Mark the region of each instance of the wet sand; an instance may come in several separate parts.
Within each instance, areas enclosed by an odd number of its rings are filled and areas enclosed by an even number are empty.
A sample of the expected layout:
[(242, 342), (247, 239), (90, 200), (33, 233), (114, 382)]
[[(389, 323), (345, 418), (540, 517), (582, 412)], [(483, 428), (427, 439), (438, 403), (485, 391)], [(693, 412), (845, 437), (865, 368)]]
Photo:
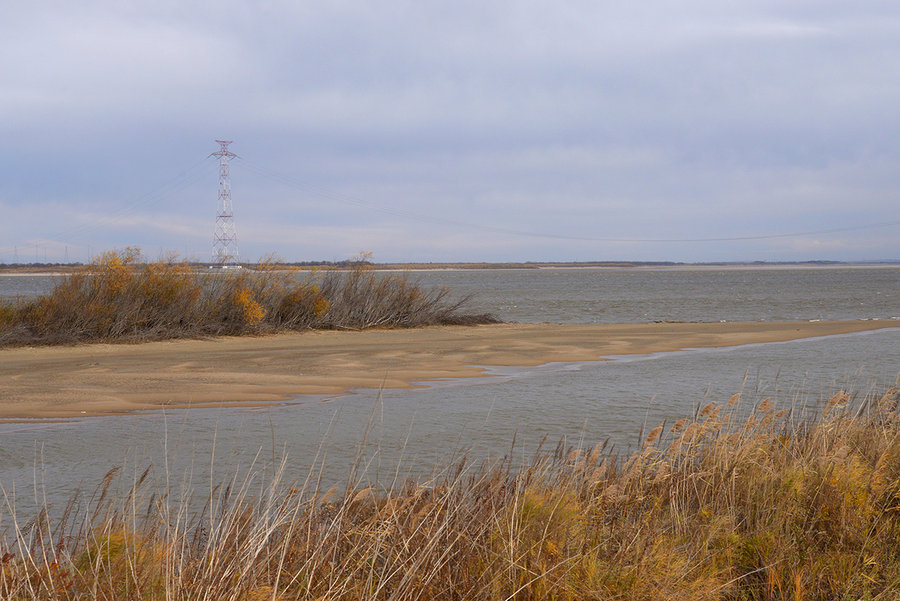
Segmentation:
[(239, 337), (126, 344), (95, 344), (67, 347), (16, 348), (0, 350), (0, 421), (21, 418), (63, 418), (175, 407), (233, 404), (250, 405), (282, 400), (300, 394), (331, 395), (358, 388), (408, 388), (415, 383), (445, 378), (486, 376), (481, 366), (532, 366), (552, 362), (592, 361), (615, 355), (663, 352), (687, 348), (722, 347), (753, 343), (781, 341), (900, 327), (900, 321), (834, 321), (824, 322), (678, 323), (589, 325), (551, 324), (510, 324), (353, 332), (339, 331), (290, 333), (261, 337)]

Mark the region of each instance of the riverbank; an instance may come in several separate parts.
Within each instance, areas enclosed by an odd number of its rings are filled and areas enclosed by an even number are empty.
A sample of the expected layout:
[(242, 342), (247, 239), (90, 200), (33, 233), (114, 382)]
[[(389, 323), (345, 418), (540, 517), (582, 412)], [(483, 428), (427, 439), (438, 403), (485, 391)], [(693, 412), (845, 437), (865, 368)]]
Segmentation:
[[(898, 532), (900, 391), (891, 388), (859, 397), (840, 390), (812, 418), (802, 418), (791, 401), (745, 399), (739, 392), (681, 419), (676, 415), (644, 432), (641, 446), (629, 455), (618, 455), (605, 443), (540, 448), (523, 463), (510, 456), (479, 462), (464, 456), (436, 466), (427, 480), (395, 478), (389, 485), (370, 481), (364, 441), (341, 486), (323, 488), (317, 468), (294, 478), (294, 462), (286, 456), (270, 470), (253, 464), (220, 481), (203, 469), (172, 472), (169, 464), (110, 468), (92, 495), (72, 490), (71, 502), (57, 519), (46, 502), (34, 516), (17, 510), (15, 488), (0, 508), (0, 598), (90, 601), (101, 599), (281, 599), (369, 601), (380, 599), (563, 600), (576, 599), (807, 600), (896, 598), (900, 569), (896, 545)], [(46, 485), (43, 471), (35, 470), (35, 490)]]
[(152, 342), (139, 344), (92, 344), (77, 346), (8, 348), (0, 351), (0, 421), (21, 418), (60, 418), (122, 413), (171, 407), (262, 404), (304, 394), (331, 395), (358, 388), (407, 388), (428, 380), (486, 376), (483, 366), (531, 366), (554, 362), (593, 361), (616, 355), (638, 354), (783, 341), (900, 327), (900, 321), (865, 321), (702, 323), (658, 323), (586, 325), (555, 324), (504, 324), (359, 331), (319, 331), (262, 336)]

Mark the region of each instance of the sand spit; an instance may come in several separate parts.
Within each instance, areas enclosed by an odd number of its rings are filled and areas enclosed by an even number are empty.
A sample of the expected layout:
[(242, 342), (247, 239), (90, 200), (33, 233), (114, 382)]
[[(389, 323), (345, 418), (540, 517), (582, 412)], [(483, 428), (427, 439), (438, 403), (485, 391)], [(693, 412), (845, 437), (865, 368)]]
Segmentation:
[(586, 325), (554, 324), (512, 324), (435, 327), (408, 330), (328, 331), (280, 334), (269, 336), (167, 341), (136, 344), (93, 344), (69, 347), (35, 347), (0, 349), (0, 421), (21, 418), (60, 418), (119, 413), (173, 406), (207, 406), (225, 403), (246, 405), (282, 400), (298, 394), (337, 394), (353, 388), (406, 388), (417, 382), (446, 378), (485, 376), (479, 365), (531, 366), (558, 361), (594, 361), (613, 355), (663, 352), (687, 348), (722, 347), (753, 343), (781, 341), (900, 327), (900, 322), (870, 321), (677, 323)]

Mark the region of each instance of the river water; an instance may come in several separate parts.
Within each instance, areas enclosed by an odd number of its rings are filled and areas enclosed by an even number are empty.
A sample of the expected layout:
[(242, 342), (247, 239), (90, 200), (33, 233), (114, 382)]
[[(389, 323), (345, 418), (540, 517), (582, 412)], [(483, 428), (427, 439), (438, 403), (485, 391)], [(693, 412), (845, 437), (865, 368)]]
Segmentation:
[[(63, 421), (0, 425), (0, 485), (24, 513), (45, 497), (59, 505), (77, 489), (90, 492), (111, 467), (122, 465), (127, 474), (151, 465), (160, 482), (166, 472), (182, 486), (201, 488), (254, 464), (263, 474), (286, 453), (288, 480), (303, 480), (313, 471), (325, 487), (345, 482), (351, 464), (362, 456), (367, 480), (388, 487), (395, 478), (421, 477), (463, 455), (476, 459), (512, 454), (515, 461), (525, 461), (545, 437), (549, 444), (593, 445), (606, 439), (622, 452), (634, 447), (642, 429), (690, 415), (700, 403), (725, 400), (741, 391), (747, 404), (771, 396), (781, 404), (816, 403), (842, 388), (862, 394), (894, 384), (900, 370), (900, 329), (798, 341), (615, 358), (605, 362), (550, 364), (534, 368), (489, 368), (493, 377), (433, 382), (413, 390), (360, 390), (334, 397), (302, 397), (261, 407), (169, 411)], [(422, 272), (410, 276), (425, 286), (450, 286), (456, 294), (473, 294), (471, 309), (492, 312), (505, 321), (592, 323), (666, 321), (717, 321), (865, 319), (895, 320), (900, 318), (900, 267), (865, 268), (767, 269), (579, 269), (448, 271)], [(47, 291), (53, 278), (0, 276), (0, 296), (29, 296)]]

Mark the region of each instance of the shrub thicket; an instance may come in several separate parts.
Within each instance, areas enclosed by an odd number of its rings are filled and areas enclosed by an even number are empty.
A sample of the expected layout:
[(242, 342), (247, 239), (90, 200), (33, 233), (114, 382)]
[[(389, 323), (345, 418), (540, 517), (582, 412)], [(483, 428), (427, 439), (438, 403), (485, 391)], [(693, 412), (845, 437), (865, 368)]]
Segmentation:
[(265, 476), (268, 484), (258, 495), (250, 494), (252, 478), (238, 478), (209, 492), (204, 510), (191, 516), (185, 508), (188, 495), (153, 488), (144, 472), (123, 496), (110, 500), (108, 479), (82, 519), (69, 512), (52, 524), (45, 511), (25, 525), (0, 513), (7, 537), (0, 539), (0, 599), (289, 600), (459, 599), (500, 601), (513, 599), (776, 600), (895, 599), (900, 586), (900, 425), (897, 388), (849, 410), (849, 395), (837, 393), (815, 420), (801, 419), (797, 408), (779, 410), (768, 398), (755, 406), (747, 419), (737, 425), (738, 394), (724, 406), (707, 405), (693, 418), (654, 428), (636, 453), (616, 459), (602, 445), (584, 450), (559, 447), (514, 470), (508, 460), (474, 466), (461, 462), (427, 482), (410, 482), (379, 491), (352, 477), (346, 490), (317, 491), (314, 477), (292, 487), (280, 481), (286, 464)]
[(303, 279), (295, 272), (281, 270), (275, 262), (264, 262), (252, 269), (196, 271), (185, 263), (169, 260), (141, 264), (138, 250), (105, 253), (89, 265), (67, 277), (47, 295), (17, 303), (0, 303), (0, 344), (47, 344), (102, 340), (138, 340), (219, 335), (255, 334), (284, 330), (325, 329), (361, 329), (373, 327), (413, 327), (425, 325), (487, 323), (497, 321), (490, 316), (465, 314), (460, 312), (467, 299), (451, 300), (447, 289), (424, 290), (401, 275), (376, 273), (360, 262), (349, 272), (329, 272)]

